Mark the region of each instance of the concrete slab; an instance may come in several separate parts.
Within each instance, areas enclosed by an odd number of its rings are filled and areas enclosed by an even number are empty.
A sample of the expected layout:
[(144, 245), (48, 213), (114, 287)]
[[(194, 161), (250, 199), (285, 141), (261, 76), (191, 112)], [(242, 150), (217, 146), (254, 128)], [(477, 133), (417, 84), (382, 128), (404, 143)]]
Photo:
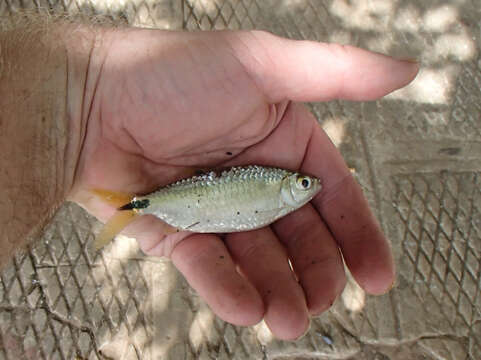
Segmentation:
[[(310, 105), (322, 125), (339, 147), (364, 189), (392, 243), (398, 267), (398, 280), (392, 292), (380, 297), (368, 297), (351, 279), (342, 296), (329, 312), (312, 321), (311, 330), (297, 342), (275, 341), (263, 323), (249, 329), (234, 327), (217, 319), (191, 289), (168, 261), (143, 257), (132, 239), (120, 238), (100, 255), (89, 248), (96, 222), (75, 205), (67, 204), (32, 252), (19, 256), (0, 276), (0, 358), (11, 359), (102, 358), (125, 359), (391, 359), (481, 359), (481, 127), (481, 7), (474, 1), (462, 0), (448, 3), (432, 0), (420, 2), (393, 0), (387, 1), (242, 0), (73, 1), (45, 1), (40, 4), (68, 12), (103, 13), (132, 25), (192, 30), (229, 29), (264, 29), (287, 37), (351, 44), (397, 56), (418, 58), (422, 65), (421, 73), (412, 85), (379, 101), (366, 103), (338, 101)], [(0, 14), (6, 14), (18, 8), (35, 6), (39, 3), (10, 0), (0, 3)]]

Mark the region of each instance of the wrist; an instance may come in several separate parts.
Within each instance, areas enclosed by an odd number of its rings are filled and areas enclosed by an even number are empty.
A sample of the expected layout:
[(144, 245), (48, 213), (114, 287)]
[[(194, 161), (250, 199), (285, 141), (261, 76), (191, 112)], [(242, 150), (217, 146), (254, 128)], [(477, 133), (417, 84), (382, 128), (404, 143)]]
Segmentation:
[(3, 171), (0, 178), (3, 196), (0, 202), (0, 226), (6, 230), (0, 240), (3, 252), (0, 258), (0, 263), (28, 238), (39, 231), (66, 197), (72, 185), (85, 131), (98, 65), (96, 49), (101, 32), (85, 25), (73, 24), (37, 15), (34, 19), (27, 15), (16, 18), (7, 25), (0, 23), (0, 121), (0, 164)]

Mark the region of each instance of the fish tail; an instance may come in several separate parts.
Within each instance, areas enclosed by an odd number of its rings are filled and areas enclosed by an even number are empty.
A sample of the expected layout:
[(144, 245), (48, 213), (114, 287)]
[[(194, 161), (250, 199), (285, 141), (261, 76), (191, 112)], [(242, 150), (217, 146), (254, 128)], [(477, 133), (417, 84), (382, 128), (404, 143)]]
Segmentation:
[(135, 220), (138, 215), (135, 210), (127, 210), (123, 211), (118, 211), (109, 219), (95, 239), (95, 246), (96, 250), (100, 249), (106, 245), (119, 233), (129, 224), (134, 220)]
[(103, 201), (118, 208), (119, 208), (131, 202), (134, 198), (134, 194), (113, 191), (101, 189), (92, 189), (91, 192), (98, 197)]
[(98, 250), (106, 245), (129, 224), (138, 216), (134, 206), (132, 206), (134, 195), (127, 193), (117, 192), (101, 189), (93, 189), (90, 191), (103, 201), (111, 205), (116, 207), (118, 211), (109, 219), (95, 239), (95, 248)]

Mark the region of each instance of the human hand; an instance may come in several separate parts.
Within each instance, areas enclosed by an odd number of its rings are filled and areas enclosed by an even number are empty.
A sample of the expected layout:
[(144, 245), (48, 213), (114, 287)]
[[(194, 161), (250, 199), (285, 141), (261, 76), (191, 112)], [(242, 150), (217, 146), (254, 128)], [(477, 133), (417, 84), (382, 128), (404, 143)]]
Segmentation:
[[(104, 55), (101, 70), (92, 89), (87, 128), (71, 197), (99, 219), (106, 221), (116, 210), (88, 192), (94, 188), (143, 194), (191, 173), (192, 168), (255, 164), (288, 168), (317, 176), (323, 183), (322, 191), (312, 202), (268, 227), (256, 231), (228, 234), (222, 240), (218, 235), (181, 233), (167, 235), (164, 223), (150, 216), (142, 216), (125, 230), (135, 235), (143, 251), (148, 255), (168, 256), (219, 317), (234, 324), (252, 325), (264, 318), (274, 335), (282, 339), (295, 339), (307, 330), (310, 316), (319, 314), (328, 309), (341, 292), (346, 282), (341, 254), (357, 282), (370, 294), (381, 294), (389, 290), (394, 280), (394, 267), (390, 248), (370, 210), (360, 188), (351, 175), (338, 151), (305, 107), (297, 103), (303, 101), (327, 101), (333, 99), (370, 100), (378, 98), (410, 82), (417, 73), (417, 65), (347, 46), (281, 39), (265, 32), (217, 32), (185, 33), (130, 29), (106, 31), (103, 40)], [(289, 269), (288, 258), (292, 263), (296, 275)]]

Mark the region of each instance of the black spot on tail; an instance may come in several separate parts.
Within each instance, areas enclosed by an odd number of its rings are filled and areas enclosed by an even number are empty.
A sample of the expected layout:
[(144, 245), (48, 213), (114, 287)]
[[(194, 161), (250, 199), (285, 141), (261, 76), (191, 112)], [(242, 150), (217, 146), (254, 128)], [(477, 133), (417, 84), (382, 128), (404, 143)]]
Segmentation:
[(150, 201), (147, 199), (144, 199), (140, 200), (135, 200), (118, 208), (119, 211), (125, 210), (142, 209), (146, 208), (150, 205)]

